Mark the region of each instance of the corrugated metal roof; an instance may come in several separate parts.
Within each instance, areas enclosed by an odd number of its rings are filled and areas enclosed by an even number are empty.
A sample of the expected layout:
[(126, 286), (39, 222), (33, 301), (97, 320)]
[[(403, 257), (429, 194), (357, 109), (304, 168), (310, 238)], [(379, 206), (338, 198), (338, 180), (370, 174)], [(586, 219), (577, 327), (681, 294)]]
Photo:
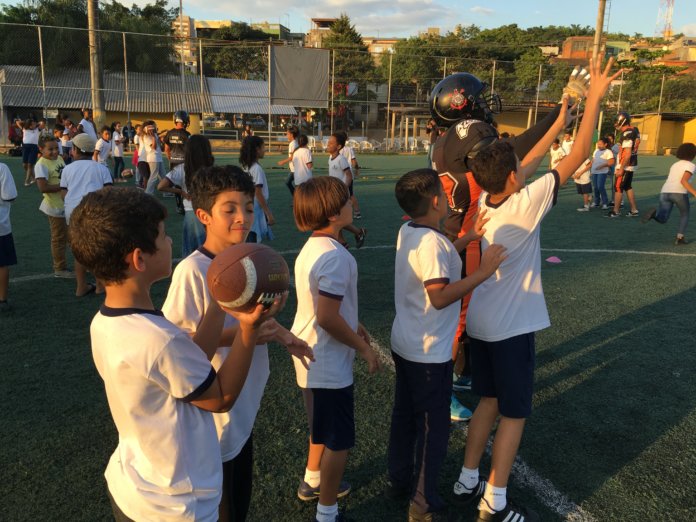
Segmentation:
[[(214, 113), (264, 114), (268, 114), (268, 83), (264, 81), (258, 81), (218, 78), (207, 78), (208, 88)], [(286, 105), (271, 105), (271, 111), (272, 115), (297, 115), (294, 107)]]
[[(202, 94), (199, 76), (185, 75), (185, 91), (182, 95), (180, 75), (128, 72), (128, 97), (126, 97), (126, 85), (123, 72), (104, 72), (104, 98), (105, 110), (115, 112), (167, 113), (182, 109), (195, 113), (223, 113), (268, 114), (268, 91), (267, 82), (216, 78), (205, 78)], [(10, 65), (0, 67), (5, 73), (5, 82), (2, 86), (3, 105), (7, 107), (78, 109), (92, 106), (89, 70), (75, 70), (45, 71), (45, 92), (42, 86), (40, 68), (36, 66), (24, 66)], [(274, 115), (297, 115), (294, 107), (274, 104), (271, 108)]]
[[(206, 81), (204, 81), (202, 95), (199, 76), (185, 75), (185, 91), (182, 95), (181, 77), (177, 75), (138, 73), (128, 73), (128, 99), (126, 99), (124, 72), (104, 72), (104, 98), (105, 110), (120, 112), (140, 112), (163, 113), (184, 109), (194, 113), (212, 112)], [(2, 87), (3, 105), (10, 107), (42, 107), (68, 109), (78, 109), (91, 106), (90, 74), (88, 70), (76, 70), (45, 71), (45, 94), (42, 85), (40, 69), (34, 66), (2, 66), (5, 72), (5, 82)]]

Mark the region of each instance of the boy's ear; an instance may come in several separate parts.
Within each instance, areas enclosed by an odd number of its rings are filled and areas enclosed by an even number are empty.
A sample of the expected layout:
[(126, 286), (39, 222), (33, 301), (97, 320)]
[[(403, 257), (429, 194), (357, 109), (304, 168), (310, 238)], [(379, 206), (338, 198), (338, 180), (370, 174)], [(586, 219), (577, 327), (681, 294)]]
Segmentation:
[(198, 220), (205, 226), (207, 226), (210, 222), (211, 218), (210, 214), (203, 209), (199, 208), (198, 208), (196, 209), (195, 210), (195, 214)]
[(136, 272), (142, 272), (145, 270), (146, 266), (145, 260), (143, 255), (143, 251), (139, 248), (135, 248), (135, 249), (127, 254), (125, 258), (126, 263)]

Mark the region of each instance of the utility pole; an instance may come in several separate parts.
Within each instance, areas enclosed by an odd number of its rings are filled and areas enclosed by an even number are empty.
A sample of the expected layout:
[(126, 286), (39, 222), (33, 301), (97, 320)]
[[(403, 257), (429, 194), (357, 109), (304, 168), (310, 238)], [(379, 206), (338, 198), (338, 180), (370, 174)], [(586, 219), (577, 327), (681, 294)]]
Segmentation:
[(98, 0), (87, 0), (88, 14), (89, 44), (92, 110), (95, 128), (99, 135), (99, 129), (105, 125), (105, 118), (103, 97), (103, 81), (100, 38), (98, 31), (99, 27)]
[(605, 11), (606, 5), (606, 0), (599, 0), (599, 4), (594, 39), (592, 59), (596, 64), (598, 59), (601, 45), (601, 41), (603, 32)]

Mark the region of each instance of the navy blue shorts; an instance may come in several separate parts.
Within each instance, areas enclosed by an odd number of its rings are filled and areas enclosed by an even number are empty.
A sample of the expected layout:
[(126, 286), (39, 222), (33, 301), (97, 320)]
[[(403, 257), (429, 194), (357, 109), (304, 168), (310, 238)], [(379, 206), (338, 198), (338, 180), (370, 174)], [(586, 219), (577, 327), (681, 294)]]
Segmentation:
[(592, 192), (592, 184), (590, 183), (582, 184), (576, 183), (576, 187), (578, 195), (579, 194), (591, 194)]
[(493, 397), (498, 399), (498, 408), (501, 415), (511, 418), (525, 418), (531, 415), (535, 361), (535, 336), (533, 332), (494, 342), (487, 342), (470, 337), (470, 349), (472, 373), (472, 391), (476, 394), (483, 397)]
[(31, 164), (33, 165), (37, 163), (38, 157), (39, 149), (38, 145), (34, 144), (23, 144), (22, 149), (22, 153), (23, 163), (27, 164)]
[(339, 389), (312, 388), (313, 398), (313, 417), (311, 439), (314, 444), (322, 444), (333, 451), (339, 451), (351, 449), (355, 444), (354, 402), (353, 385)]
[(8, 234), (9, 235), (0, 236), (0, 267), (12, 266), (17, 264), (17, 260), (15, 248), (12, 233)]

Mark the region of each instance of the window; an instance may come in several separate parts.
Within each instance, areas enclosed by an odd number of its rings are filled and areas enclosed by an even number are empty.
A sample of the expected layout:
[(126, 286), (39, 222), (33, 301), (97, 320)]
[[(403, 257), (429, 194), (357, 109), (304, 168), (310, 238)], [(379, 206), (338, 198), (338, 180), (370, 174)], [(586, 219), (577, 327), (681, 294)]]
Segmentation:
[(587, 51), (589, 46), (589, 42), (585, 41), (573, 41), (571, 51), (574, 52), (582, 52)]

